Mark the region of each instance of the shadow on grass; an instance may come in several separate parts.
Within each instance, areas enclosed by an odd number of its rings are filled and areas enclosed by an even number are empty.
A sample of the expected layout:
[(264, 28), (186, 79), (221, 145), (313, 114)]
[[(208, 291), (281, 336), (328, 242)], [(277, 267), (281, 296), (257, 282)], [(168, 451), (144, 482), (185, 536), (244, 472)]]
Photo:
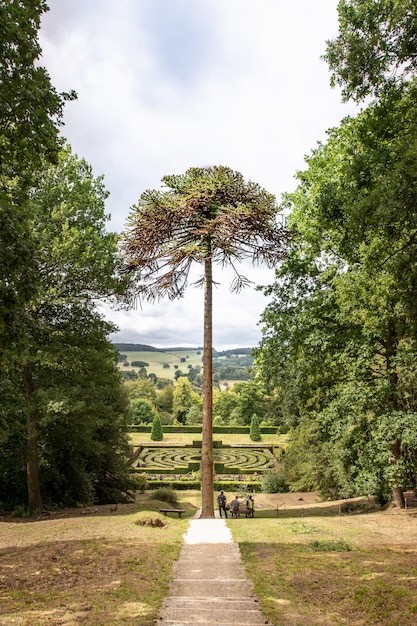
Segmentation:
[[(129, 515), (142, 512), (153, 513), (160, 515), (159, 511), (164, 508), (181, 509), (185, 511), (182, 515), (182, 519), (191, 519), (195, 514), (198, 509), (194, 504), (184, 501), (179, 501), (174, 504), (159, 500), (155, 500), (145, 494), (139, 501), (132, 503), (96, 505), (81, 507), (71, 507), (53, 510), (44, 510), (41, 514), (28, 517), (15, 516), (12, 512), (0, 511), (0, 522), (17, 523), (30, 523), (48, 520), (67, 518), (84, 518), (93, 517)], [(177, 515), (170, 515), (170, 518), (177, 518)]]
[(314, 517), (332, 517), (344, 515), (353, 515), (380, 512), (382, 507), (372, 500), (366, 500), (352, 503), (351, 501), (341, 502), (333, 502), (317, 505), (304, 505), (289, 507), (285, 506), (278, 506), (273, 509), (256, 509), (255, 518), (291, 518)]
[(415, 553), (406, 547), (364, 546), (359, 549), (353, 549), (346, 542), (339, 539), (331, 540), (315, 540), (308, 538), (304, 543), (240, 543), (240, 549), (246, 568), (255, 585), (255, 590), (260, 599), (263, 611), (271, 623), (312, 625), (336, 623), (341, 624), (374, 624), (390, 626), (397, 624), (412, 625), (416, 624), (417, 606), (415, 599), (417, 591), (417, 579), (415, 575)]

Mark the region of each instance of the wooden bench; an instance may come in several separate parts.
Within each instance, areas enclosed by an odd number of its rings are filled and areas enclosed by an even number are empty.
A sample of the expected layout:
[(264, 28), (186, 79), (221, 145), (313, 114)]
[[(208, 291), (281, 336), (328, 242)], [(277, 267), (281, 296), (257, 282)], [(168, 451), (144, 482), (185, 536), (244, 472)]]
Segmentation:
[(159, 509), (160, 513), (163, 513), (166, 517), (168, 513), (177, 513), (178, 517), (178, 518), (182, 518), (182, 513), (186, 512), (185, 511), (184, 509)]
[(240, 505), (239, 510), (237, 513), (237, 516), (236, 514), (234, 515), (231, 510), (229, 512), (232, 517), (238, 517), (242, 516), (249, 517), (253, 517), (254, 515), (254, 509), (250, 510), (244, 505)]

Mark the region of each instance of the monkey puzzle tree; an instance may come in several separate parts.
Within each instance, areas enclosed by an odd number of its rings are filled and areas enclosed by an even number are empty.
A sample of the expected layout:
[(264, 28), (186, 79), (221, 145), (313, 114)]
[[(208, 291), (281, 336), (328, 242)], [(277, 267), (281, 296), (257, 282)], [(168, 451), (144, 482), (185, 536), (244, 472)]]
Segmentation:
[(287, 238), (285, 227), (277, 221), (277, 204), (274, 196), (252, 182), (245, 182), (241, 174), (223, 166), (202, 168), (190, 168), (182, 175), (163, 176), (163, 190), (146, 190), (131, 211), (124, 240), (127, 271), (138, 274), (137, 296), (153, 301), (167, 295), (171, 299), (182, 297), (187, 286), (190, 268), (195, 261), (203, 266), (205, 272), (197, 283), (204, 287), (203, 413), (202, 446), (202, 518), (214, 517), (213, 496), (212, 403), (212, 263), (222, 266), (230, 265), (236, 274), (230, 288), (237, 293), (250, 282), (236, 267), (236, 263), (249, 259), (253, 262), (264, 262), (271, 268), (283, 255), (283, 245)]

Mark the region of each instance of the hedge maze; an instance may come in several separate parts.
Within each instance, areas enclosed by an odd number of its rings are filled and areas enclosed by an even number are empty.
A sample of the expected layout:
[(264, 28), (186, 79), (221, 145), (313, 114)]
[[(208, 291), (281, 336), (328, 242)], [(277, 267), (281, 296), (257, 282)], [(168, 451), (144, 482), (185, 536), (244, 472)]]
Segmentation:
[[(146, 446), (139, 449), (134, 464), (134, 469), (151, 474), (188, 474), (199, 470), (200, 466), (201, 449), (194, 447), (174, 447)], [(254, 447), (241, 447), (225, 446), (223, 447), (214, 447), (213, 454), (215, 473), (220, 475), (235, 474), (251, 474), (260, 473), (271, 469), (277, 465), (277, 460), (274, 455), (274, 446)]]

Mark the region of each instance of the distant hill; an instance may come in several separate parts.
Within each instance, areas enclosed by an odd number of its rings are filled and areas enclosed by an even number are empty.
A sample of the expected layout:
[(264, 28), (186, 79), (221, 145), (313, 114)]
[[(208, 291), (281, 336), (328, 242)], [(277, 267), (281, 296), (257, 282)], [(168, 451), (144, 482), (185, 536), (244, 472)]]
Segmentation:
[(165, 350), (148, 345), (144, 344), (124, 343), (114, 343), (115, 348), (120, 352), (144, 351), (149, 352), (162, 352)]
[[(115, 348), (120, 352), (164, 352), (183, 351), (192, 348), (178, 347), (157, 348), (146, 344), (126, 343), (114, 343)], [(252, 355), (252, 348), (247, 348), (237, 348), (220, 351), (213, 349), (213, 356), (220, 357), (225, 356), (229, 356), (234, 354), (239, 355)], [(199, 350), (203, 350), (203, 347), (200, 346), (192, 349)]]

